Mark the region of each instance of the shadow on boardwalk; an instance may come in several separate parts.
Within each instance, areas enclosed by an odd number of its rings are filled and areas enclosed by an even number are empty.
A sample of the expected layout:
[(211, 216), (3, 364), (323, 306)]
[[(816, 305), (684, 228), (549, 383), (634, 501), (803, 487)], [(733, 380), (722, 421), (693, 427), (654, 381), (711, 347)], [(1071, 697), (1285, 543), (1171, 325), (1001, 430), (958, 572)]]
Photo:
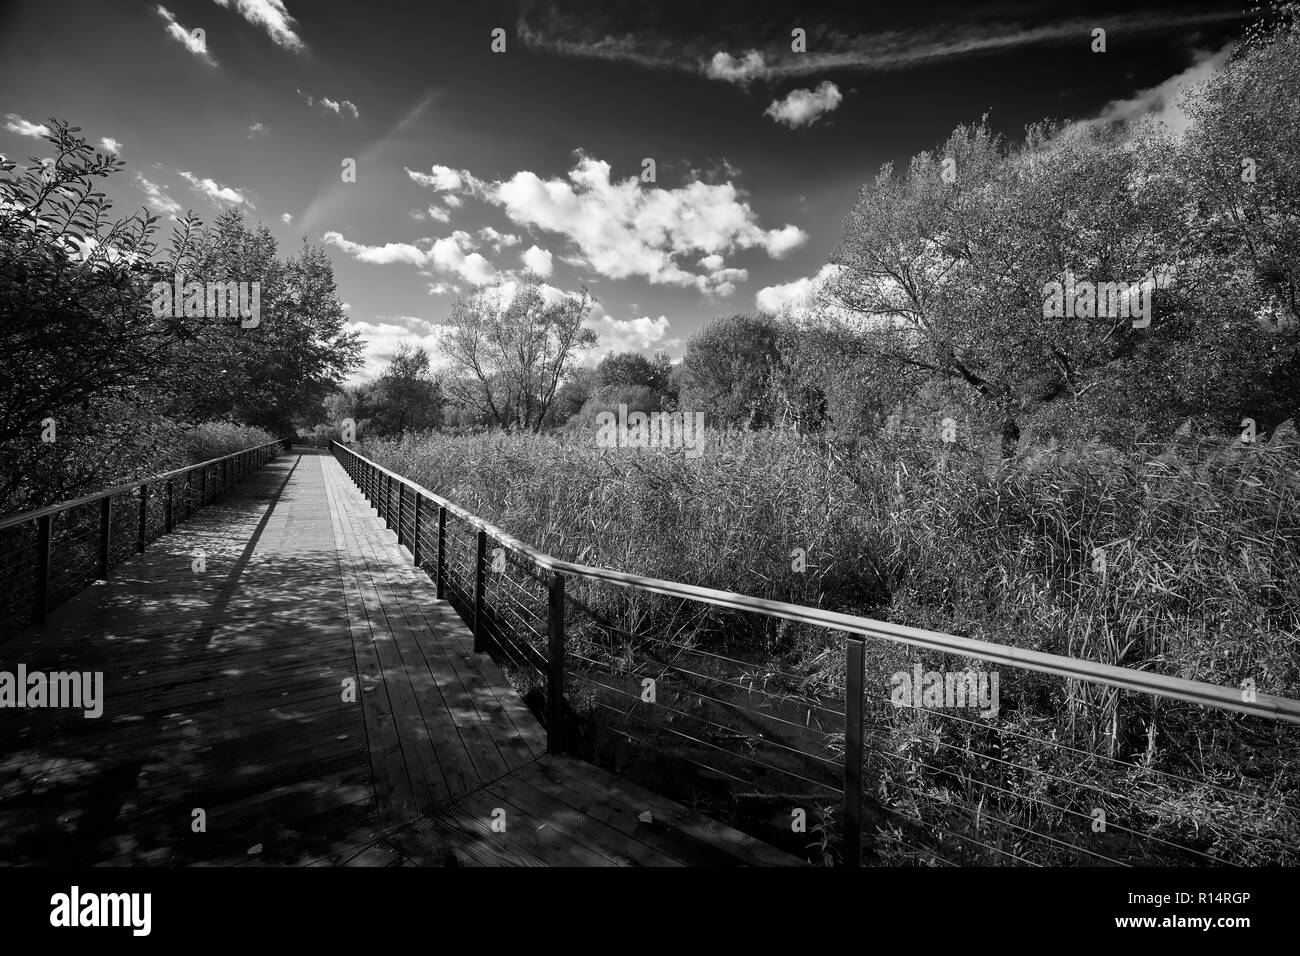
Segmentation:
[(488, 656), (472, 652), (472, 637), (362, 499), (331, 456), (310, 451), (281, 456), (218, 502), (52, 613), (47, 623), (0, 645), (0, 671), (103, 671), (104, 716), (87, 720), (79, 710), (0, 709), (0, 862), (11, 864), (523, 864), (796, 864), (798, 860), (585, 763), (545, 753), (544, 733)]

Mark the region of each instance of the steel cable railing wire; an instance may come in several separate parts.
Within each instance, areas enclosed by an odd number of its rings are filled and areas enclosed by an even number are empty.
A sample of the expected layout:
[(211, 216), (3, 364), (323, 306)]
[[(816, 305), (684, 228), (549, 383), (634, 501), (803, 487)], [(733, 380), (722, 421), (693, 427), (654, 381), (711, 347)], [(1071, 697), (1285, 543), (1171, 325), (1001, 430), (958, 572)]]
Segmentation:
[[(1031, 865), (1066, 860), (1124, 866), (1132, 862), (1238, 862), (1264, 854), (1285, 859), (1288, 821), (1249, 822), (1243, 817), (1276, 782), (1223, 770), (1180, 752), (1173, 764), (1097, 739), (1081, 719), (1077, 730), (1069, 715), (1095, 716), (1095, 706), (1118, 706), (1121, 696), (1138, 695), (1132, 719), (1160, 718), (1177, 732), (1185, 709), (1222, 717), (1224, 739), (1282, 747), (1284, 732), (1300, 722), (1300, 702), (1268, 695), (1253, 699), (1216, 685), (912, 628), (561, 561), (541, 553), (412, 482), (367, 462), (371, 474), (403, 487), (408, 513), (419, 507), (422, 562), (436, 560), (438, 513), (445, 515), (444, 584), (448, 598), (468, 624), (473, 620), (480, 531), (488, 536), (488, 556), (504, 549), (506, 568), (483, 576), (481, 629), (503, 656), (516, 662), (532, 648), (550, 661), (542, 622), (553, 623), (544, 587), (557, 572), (568, 584), (564, 606), (565, 674), (578, 695), (595, 695), (592, 710), (636, 725), (636, 735), (611, 725), (610, 731), (642, 744), (659, 759), (670, 749), (685, 763), (738, 782), (725, 761), (822, 788), (809, 767), (832, 771), (843, 762), (845, 734), (826, 728), (846, 721), (844, 678), (833, 671), (804, 675), (765, 660), (749, 661), (709, 637), (730, 627), (736, 612), (850, 633), (856, 641), (874, 640), (873, 667), (889, 660), (879, 650), (906, 649), (909, 667), (922, 654), (950, 655), (961, 661), (960, 674), (979, 661), (1011, 668), (1013, 692), (1003, 719), (993, 726), (941, 708), (917, 708), (911, 721), (887, 697), (866, 692), (856, 708), (879, 712), (869, 738), (858, 738), (866, 765), (865, 810), (879, 818), (856, 833), (875, 834), (881, 859), (896, 859), (910, 840), (910, 861), (984, 860), (980, 852)], [(1017, 695), (1061, 701), (1063, 716), (1048, 735), (1020, 717)], [(1086, 827), (1093, 833), (1095, 803), (1106, 808), (1112, 820), (1106, 840), (1074, 842)], [(650, 703), (617, 684), (651, 675), (657, 678), (659, 695)], [(1205, 793), (1214, 796), (1216, 820), (1204, 820), (1187, 805)], [(787, 769), (756, 759), (753, 753), (807, 762)], [(989, 844), (961, 831), (969, 825), (997, 835)], [(1241, 720), (1263, 721), (1268, 733), (1245, 733)], [(335, 445), (335, 454), (344, 460), (365, 461), (349, 450)], [(668, 724), (679, 721), (701, 729), (699, 737)], [(1080, 695), (1079, 686), (1103, 690), (1099, 698)], [(633, 702), (629, 710), (611, 705), (618, 699)], [(682, 748), (664, 748), (667, 739), (682, 741)], [(1282, 794), (1282, 815), (1294, 809)], [(1209, 834), (1202, 840), (1193, 835), (1198, 825)]]
[[(1111, 790), (1094, 783), (1072, 780), (1052, 773), (1039, 767), (1033, 767), (991, 755), (986, 751), (975, 751), (970, 748), (962, 747), (937, 738), (926, 740), (927, 746), (955, 750), (983, 761), (1043, 777), (1054, 782), (1099, 794), (1111, 801), (1111, 806), (1121, 803), (1135, 803), (1137, 798)], [(1277, 839), (1256, 834), (1247, 834), (1220, 822), (1219, 826), (1242, 838), (1270, 843), (1282, 851), (1286, 847)], [(1210, 856), (1184, 844), (1176, 844), (1150, 834), (1141, 834), (1145, 837), (1194, 854)], [(1114, 813), (1108, 815), (1107, 827), (1111, 829), (1128, 830), (1123, 825), (1114, 823)], [(1053, 808), (1069, 813), (1078, 812), (1058, 804), (1050, 804)], [(956, 716), (940, 711), (931, 711), (934, 715), (949, 718)], [(892, 759), (899, 758), (898, 754), (881, 752), (882, 756)], [(1031, 796), (1012, 794), (1021, 798), (1043, 802)], [(1091, 825), (1094, 817), (1090, 814), (1080, 814), (1086, 817)], [(1154, 806), (1145, 806), (1146, 811), (1155, 811)], [(1130, 771), (1136, 769), (1131, 765), (1123, 765)], [(1080, 753), (1069, 748), (1061, 747), (1069, 752)], [(1240, 797), (1241, 793), (1230, 793), (1235, 797)], [(1001, 728), (992, 727), (994, 731), (1000, 732)]]
[[(30, 625), (112, 569), (167, 532), (170, 482), (170, 526), (173, 530), (204, 506), (213, 502), (234, 483), (211, 475), (226, 475), (235, 469), (230, 464), (238, 461), (241, 480), (272, 460), (282, 440), (202, 463), (198, 463), (0, 520), (0, 641)], [(103, 506), (109, 504), (107, 547), (103, 539)], [(204, 473), (210, 474), (206, 496), (198, 491)], [(48, 544), (42, 548), (40, 535), (48, 535)], [(141, 509), (141, 488), (148, 495)], [(42, 566), (42, 553), (48, 554), (48, 561)]]
[[(741, 712), (753, 718), (781, 723), (802, 734), (816, 734), (831, 738), (835, 736), (833, 732), (826, 731), (789, 721), (771, 714), (766, 714), (753, 708), (707, 695), (694, 688), (689, 688), (682, 691), (684, 695)], [(585, 657), (571, 650), (567, 656), (591, 664), (596, 668), (603, 670), (615, 670), (639, 678), (645, 678), (645, 674), (619, 667), (608, 662), (600, 662)], [(804, 752), (800, 752), (813, 759), (823, 759), (820, 755)], [(676, 690), (672, 683), (662, 685), (672, 692)], [(656, 683), (656, 693), (661, 685)]]

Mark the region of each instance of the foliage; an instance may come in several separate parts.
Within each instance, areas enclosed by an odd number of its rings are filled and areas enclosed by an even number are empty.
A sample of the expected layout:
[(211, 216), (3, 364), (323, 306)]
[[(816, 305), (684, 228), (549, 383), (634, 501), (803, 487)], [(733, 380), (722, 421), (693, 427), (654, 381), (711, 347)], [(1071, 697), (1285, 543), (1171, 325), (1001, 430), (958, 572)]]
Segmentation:
[(562, 380), (574, 368), (578, 353), (596, 343), (596, 332), (581, 325), (592, 304), (588, 293), (548, 301), (539, 282), (533, 280), (480, 290), (457, 301), (448, 320), (449, 332), (442, 343), (446, 355), (466, 378), (448, 383), (458, 404), (474, 408), (498, 427), (540, 431)]

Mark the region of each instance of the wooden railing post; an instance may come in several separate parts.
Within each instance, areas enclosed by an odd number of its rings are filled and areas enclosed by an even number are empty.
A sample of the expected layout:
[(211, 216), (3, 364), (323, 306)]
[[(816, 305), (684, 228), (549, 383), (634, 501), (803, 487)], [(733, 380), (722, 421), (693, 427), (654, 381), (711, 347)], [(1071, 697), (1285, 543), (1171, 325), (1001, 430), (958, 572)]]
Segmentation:
[(193, 471), (191, 470), (186, 472), (184, 500), (185, 504), (182, 514), (182, 520), (187, 521), (192, 514), (193, 488)]
[(480, 529), (477, 533), (477, 542), (475, 566), (473, 608), (473, 620), (474, 652), (481, 652), (485, 651), (483, 602), (484, 598), (487, 534), (485, 530)]
[(435, 575), (436, 595), (437, 600), (443, 600), (445, 596), (446, 526), (446, 507), (439, 504), (438, 513), (437, 551)]
[(413, 564), (418, 568), (421, 564), (422, 555), (421, 534), (421, 511), (422, 497), (417, 490), (414, 495), (413, 530), (411, 547), (413, 558)]
[(850, 637), (847, 642), (845, 716), (845, 732), (846, 746), (843, 783), (843, 864), (847, 867), (859, 867), (861, 863), (861, 812), (864, 690), (864, 642)]
[(140, 494), (139, 521), (137, 549), (137, 553), (143, 553), (146, 545), (148, 510), (148, 501), (149, 493), (148, 484), (144, 482), (141, 486)]
[(164, 525), (165, 533), (170, 533), (173, 529), (173, 518), (174, 496), (173, 480), (169, 478), (165, 484), (165, 498)]
[(208, 469), (205, 465), (201, 472), (199, 500), (200, 508), (206, 507), (208, 495)]
[(45, 621), (49, 602), (49, 585), (51, 566), (52, 515), (46, 514), (37, 519), (37, 562), (35, 588), (35, 605), (33, 609), (33, 621), (39, 625)]
[(106, 495), (101, 501), (100, 532), (99, 577), (102, 580), (107, 580), (111, 570), (112, 499), (112, 495)]
[(547, 734), (547, 751), (552, 754), (563, 753), (564, 675), (564, 633), (565, 577), (557, 572), (552, 572), (549, 588), (548, 615)]

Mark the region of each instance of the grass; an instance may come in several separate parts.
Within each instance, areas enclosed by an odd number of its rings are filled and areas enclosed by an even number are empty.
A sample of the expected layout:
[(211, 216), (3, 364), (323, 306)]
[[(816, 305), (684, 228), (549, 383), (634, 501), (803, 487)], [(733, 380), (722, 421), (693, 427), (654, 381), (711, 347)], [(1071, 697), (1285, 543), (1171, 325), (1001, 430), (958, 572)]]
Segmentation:
[[(831, 442), (782, 432), (711, 433), (699, 460), (669, 449), (597, 449), (593, 434), (449, 436), (433, 433), (365, 443), (362, 452), (551, 554), (586, 563), (1231, 686), (1251, 680), (1258, 692), (1300, 698), (1300, 440), (1288, 424), (1253, 444), (1179, 436), (1161, 448), (1034, 447), (1005, 462), (974, 447), (889, 438)], [(882, 642), (867, 646), (869, 850), (882, 863), (973, 862), (1294, 862), (1300, 827), (1296, 734), (1290, 726), (1008, 669), (1000, 674), (1002, 711), (994, 722), (953, 711), (889, 707), (890, 675), (921, 663), (926, 670), (963, 670), (980, 664)], [(829, 702), (842, 701), (844, 658), (842, 635), (605, 587), (581, 587), (582, 621), (569, 625), (570, 647), (600, 667), (606, 690), (569, 692), (584, 719), (584, 746), (625, 761), (623, 729), (650, 739), (656, 783), (713, 790), (710, 809), (818, 858), (834, 858), (824, 827), (815, 835), (789, 833), (790, 791), (801, 791), (820, 822), (843, 739)], [(655, 707), (636, 700), (643, 679), (654, 678), (664, 695)], [(780, 798), (761, 809), (732, 776)]]

